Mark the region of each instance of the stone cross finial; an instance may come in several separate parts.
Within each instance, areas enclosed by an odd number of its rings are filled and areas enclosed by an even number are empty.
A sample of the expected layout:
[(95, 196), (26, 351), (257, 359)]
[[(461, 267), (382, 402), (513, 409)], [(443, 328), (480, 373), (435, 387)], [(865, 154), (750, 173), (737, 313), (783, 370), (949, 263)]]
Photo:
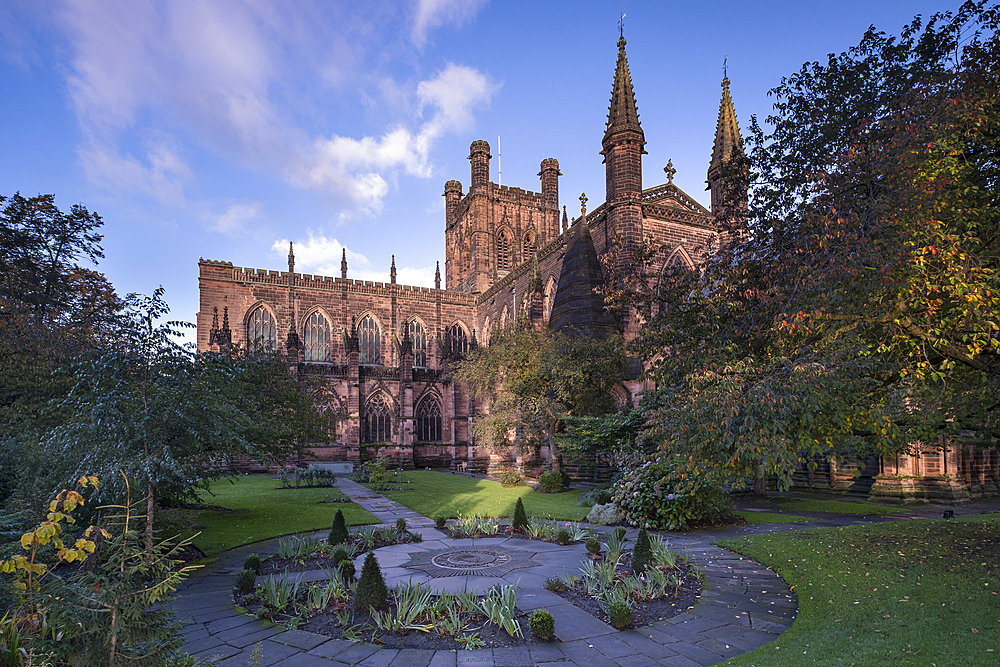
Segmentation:
[(584, 192), (579, 197), (581, 204), (581, 214), (584, 221), (586, 217), (586, 204), (588, 200)]
[(664, 170), (668, 177), (668, 184), (672, 184), (674, 175), (676, 171), (672, 164), (672, 160), (668, 160), (668, 163)]

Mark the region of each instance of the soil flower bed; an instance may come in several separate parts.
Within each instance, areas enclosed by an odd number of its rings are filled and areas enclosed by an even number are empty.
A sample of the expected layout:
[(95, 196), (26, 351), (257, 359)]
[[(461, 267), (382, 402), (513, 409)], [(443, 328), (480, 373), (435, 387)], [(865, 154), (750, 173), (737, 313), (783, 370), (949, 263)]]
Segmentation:
[(348, 556), (352, 558), (369, 551), (390, 545), (418, 542), (423, 538), (418, 534), (387, 528), (364, 527), (353, 534), (350, 541), (337, 545), (331, 545), (325, 540), (306, 537), (293, 537), (279, 542), (279, 552), (261, 562), (261, 575), (281, 574), (286, 571), (294, 573), (334, 567), (333, 556), (338, 547), (344, 549)]

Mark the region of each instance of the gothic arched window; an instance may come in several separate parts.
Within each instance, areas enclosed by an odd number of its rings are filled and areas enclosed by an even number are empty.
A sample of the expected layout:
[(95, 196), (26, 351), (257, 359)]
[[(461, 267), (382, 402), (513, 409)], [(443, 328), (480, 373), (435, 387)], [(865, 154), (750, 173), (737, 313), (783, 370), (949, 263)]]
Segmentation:
[(416, 415), (416, 442), (440, 442), (442, 439), (442, 419), (440, 406), (436, 400), (429, 398), (420, 403)]
[(249, 349), (256, 351), (273, 352), (276, 348), (276, 324), (273, 316), (269, 310), (263, 306), (259, 306), (249, 316), (247, 322), (246, 340)]
[(305, 361), (310, 362), (330, 362), (332, 358), (332, 349), (330, 324), (324, 315), (319, 311), (315, 311), (307, 318), (304, 329)]
[(449, 351), (454, 355), (463, 356), (467, 354), (469, 350), (469, 344), (468, 337), (463, 327), (459, 324), (455, 323), (448, 329), (448, 338), (450, 347)]
[(416, 320), (412, 320), (407, 325), (409, 337), (412, 345), (413, 353), (413, 365), (416, 367), (426, 367), (427, 363), (427, 343), (426, 332), (420, 323)]
[(379, 328), (374, 319), (371, 315), (366, 315), (362, 320), (358, 327), (359, 349), (359, 364), (376, 365), (381, 364), (381, 337)]
[(492, 332), (492, 327), (491, 320), (488, 316), (484, 322), (482, 331), (481, 342), (483, 346), (489, 346)]
[(535, 237), (533, 233), (529, 231), (529, 232), (525, 234), (523, 244), (523, 257), (526, 262), (535, 252), (536, 246)]
[(557, 284), (553, 276), (549, 276), (544, 292), (543, 311), (543, 319), (547, 322), (550, 318), (556, 292), (557, 288)]
[(497, 269), (500, 271), (508, 271), (512, 269), (511, 244), (511, 240), (507, 230), (501, 230), (497, 236)]
[(378, 393), (367, 402), (364, 420), (364, 443), (387, 443), (392, 441), (392, 426), (391, 409), (383, 394)]

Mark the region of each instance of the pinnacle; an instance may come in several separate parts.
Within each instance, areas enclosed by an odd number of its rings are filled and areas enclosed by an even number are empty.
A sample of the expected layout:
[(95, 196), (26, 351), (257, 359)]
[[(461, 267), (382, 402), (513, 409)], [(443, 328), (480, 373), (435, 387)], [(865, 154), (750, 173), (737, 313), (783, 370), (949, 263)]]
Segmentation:
[(722, 83), (723, 92), (720, 104), (715, 141), (710, 165), (710, 169), (717, 167), (731, 156), (736, 148), (742, 149), (742, 141), (729, 88), (730, 81), (725, 73)]
[(605, 142), (612, 136), (622, 131), (630, 130), (642, 133), (625, 49), (626, 43), (625, 37), (621, 37), (618, 41), (618, 56), (605, 137)]

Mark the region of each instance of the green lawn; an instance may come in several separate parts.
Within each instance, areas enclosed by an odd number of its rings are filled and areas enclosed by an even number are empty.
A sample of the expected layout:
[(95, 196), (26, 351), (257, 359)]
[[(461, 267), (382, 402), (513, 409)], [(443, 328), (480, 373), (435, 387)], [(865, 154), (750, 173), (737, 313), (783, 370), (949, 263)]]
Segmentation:
[(512, 515), (518, 497), (522, 498), (528, 516), (577, 521), (583, 520), (590, 513), (590, 508), (576, 505), (580, 491), (574, 490), (556, 494), (539, 493), (526, 486), (505, 488), (498, 482), (435, 471), (405, 471), (392, 473), (388, 479), (405, 479), (411, 482), (394, 488), (403, 489), (386, 491), (384, 495), (427, 517), (446, 516), (508, 517)]
[(801, 609), (793, 626), (773, 642), (725, 663), (735, 665), (799, 666), (812, 664), (838, 666), (883, 664), (916, 665), (1000, 665), (1000, 515), (994, 514), (955, 520), (914, 520), (830, 529), (799, 530), (723, 540), (718, 543), (774, 568), (796, 591)]
[(882, 515), (905, 512), (907, 508), (899, 507), (842, 501), (799, 498), (783, 500), (778, 503), (782, 510), (800, 512), (827, 512), (843, 514), (853, 514)]
[(744, 518), (748, 524), (778, 523), (811, 521), (816, 519), (809, 517), (779, 513), (752, 511), (735, 511), (736, 514)]
[(334, 495), (335, 489), (281, 489), (278, 482), (266, 475), (257, 475), (218, 480), (211, 485), (212, 495), (205, 493), (201, 494), (201, 502), (226, 508), (232, 511), (210, 510), (192, 511), (188, 516), (202, 531), (193, 543), (210, 556), (241, 545), (284, 535), (330, 528), (337, 509), (343, 510), (347, 525), (379, 523), (374, 516), (354, 503), (326, 503), (320, 502)]

